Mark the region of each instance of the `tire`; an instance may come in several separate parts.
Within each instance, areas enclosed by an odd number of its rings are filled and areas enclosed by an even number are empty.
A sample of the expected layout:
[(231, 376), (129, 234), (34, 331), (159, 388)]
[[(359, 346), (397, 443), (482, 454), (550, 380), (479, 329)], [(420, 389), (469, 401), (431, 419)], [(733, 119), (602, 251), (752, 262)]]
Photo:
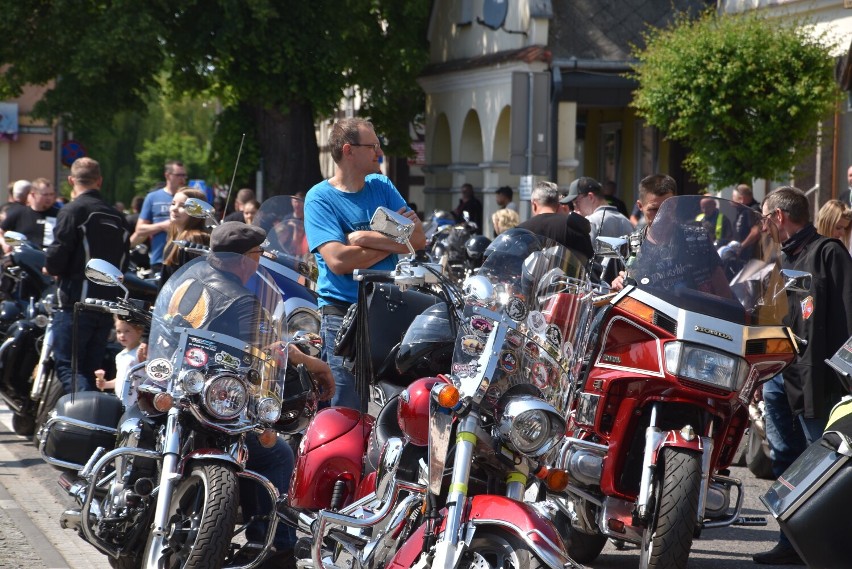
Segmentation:
[(745, 455), (746, 463), (749, 470), (758, 478), (766, 480), (774, 480), (771, 461), (769, 454), (768, 444), (764, 437), (763, 439), (756, 428), (751, 427), (748, 431)]
[(661, 474), (656, 478), (651, 496), (654, 506), (640, 545), (640, 569), (682, 569), (686, 567), (697, 523), (697, 513), (701, 482), (701, 458), (699, 454), (675, 448), (665, 447), (661, 453), (661, 460), (656, 471)]
[(473, 568), (480, 569), (488, 568), (493, 569), (537, 569), (546, 567), (535, 555), (527, 544), (518, 536), (498, 528), (489, 528), (476, 532), (475, 536), (461, 560), (459, 567), (467, 569)]
[[(196, 463), (174, 486), (167, 517), (166, 538), (167, 553), (158, 566), (167, 569), (189, 568), (194, 569), (219, 569), (223, 564), (230, 545), (236, 521), (239, 498), (239, 490), (236, 473), (229, 467), (219, 464)], [(153, 538), (150, 534), (142, 560), (147, 559)]]
[(14, 413), (12, 417), (12, 427), (14, 432), (18, 435), (26, 437), (32, 436), (35, 432), (35, 418), (29, 414), (24, 414)]
[(587, 534), (572, 527), (571, 523), (567, 516), (559, 512), (556, 517), (555, 524), (565, 544), (569, 557), (578, 563), (585, 564), (591, 563), (599, 556), (607, 541), (607, 537), (601, 534)]
[(55, 372), (51, 371), (47, 379), (47, 383), (43, 394), (42, 399), (39, 403), (35, 421), (33, 437), (34, 443), (37, 448), (39, 445), (38, 434), (42, 426), (47, 422), (49, 413), (54, 409), (58, 400), (64, 393), (64, 389)]

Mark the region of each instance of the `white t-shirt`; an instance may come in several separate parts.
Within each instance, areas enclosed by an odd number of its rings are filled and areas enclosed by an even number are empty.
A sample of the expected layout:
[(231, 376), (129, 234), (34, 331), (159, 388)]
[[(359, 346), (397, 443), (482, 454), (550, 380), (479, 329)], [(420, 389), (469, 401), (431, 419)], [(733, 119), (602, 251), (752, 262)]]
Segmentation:
[(136, 355), (137, 347), (131, 349), (125, 348), (115, 356), (116, 374), (115, 386), (114, 390), (117, 397), (121, 398), (125, 406), (128, 407), (136, 402), (137, 396), (135, 386), (131, 385), (125, 398), (124, 394), (125, 388), (125, 383), (127, 379), (127, 373), (131, 367), (138, 363)]

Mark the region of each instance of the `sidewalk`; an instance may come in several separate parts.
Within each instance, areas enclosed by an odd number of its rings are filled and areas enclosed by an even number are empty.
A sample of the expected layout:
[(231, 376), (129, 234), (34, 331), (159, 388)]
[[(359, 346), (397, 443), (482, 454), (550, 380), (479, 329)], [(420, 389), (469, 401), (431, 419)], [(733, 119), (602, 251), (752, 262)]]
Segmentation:
[(109, 569), (107, 558), (71, 531), (62, 529), (59, 524), (59, 518), (63, 511), (73, 504), (72, 498), (63, 496), (56, 483), (59, 472), (42, 461), (36, 448), (14, 433), (11, 427), (11, 413), (0, 403), (0, 568), (77, 569)]

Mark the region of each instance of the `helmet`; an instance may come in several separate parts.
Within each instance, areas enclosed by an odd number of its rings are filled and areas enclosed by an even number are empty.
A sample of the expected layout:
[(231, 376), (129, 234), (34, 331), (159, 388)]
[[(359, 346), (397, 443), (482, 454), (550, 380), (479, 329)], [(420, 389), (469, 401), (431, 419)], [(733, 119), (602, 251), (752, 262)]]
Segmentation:
[(426, 446), (428, 442), (431, 388), (438, 383), (445, 383), (443, 379), (436, 377), (426, 377), (417, 380), (411, 384), (399, 394), (398, 415), (398, 422), (401, 429), (411, 443), (418, 446)]
[(405, 376), (418, 377), (436, 375), (449, 369), (451, 365), (456, 336), (449, 318), (448, 311), (446, 303), (438, 303), (431, 306), (418, 315), (409, 326), (400, 344), (396, 357), (397, 370)]
[(542, 246), (538, 236), (530, 231), (525, 229), (516, 227), (503, 232), (494, 239), (484, 252), (483, 257), (487, 258), (491, 253), (496, 251), (508, 253), (526, 258), (532, 252), (541, 250)]
[(480, 265), (483, 260), (483, 255), (488, 246), (491, 244), (491, 240), (484, 236), (480, 235), (476, 235), (469, 238), (465, 244), (465, 248), (468, 259), (475, 265)]

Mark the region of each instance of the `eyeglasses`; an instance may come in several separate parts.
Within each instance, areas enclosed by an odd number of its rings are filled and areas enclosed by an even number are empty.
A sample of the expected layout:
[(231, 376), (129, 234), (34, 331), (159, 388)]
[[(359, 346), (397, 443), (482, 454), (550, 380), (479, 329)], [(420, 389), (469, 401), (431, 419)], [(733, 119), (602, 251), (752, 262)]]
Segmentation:
[(363, 147), (369, 147), (373, 149), (374, 153), (378, 154), (381, 150), (381, 144), (379, 143), (367, 144), (362, 144), (350, 143), (350, 146)]
[(186, 178), (188, 174), (184, 173), (170, 173), (171, 176), (182, 178)]

